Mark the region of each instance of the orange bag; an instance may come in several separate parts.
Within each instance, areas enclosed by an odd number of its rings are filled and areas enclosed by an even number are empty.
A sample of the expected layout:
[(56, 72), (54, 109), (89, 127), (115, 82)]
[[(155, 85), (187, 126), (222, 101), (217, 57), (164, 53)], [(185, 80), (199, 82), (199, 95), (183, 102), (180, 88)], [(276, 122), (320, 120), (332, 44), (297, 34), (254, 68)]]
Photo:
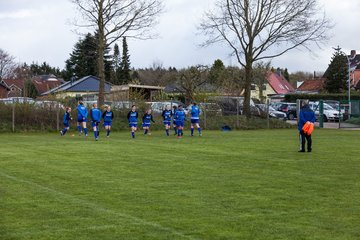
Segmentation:
[(308, 121), (304, 124), (304, 125), (302, 129), (305, 134), (307, 135), (311, 135), (314, 129), (314, 124), (312, 122)]

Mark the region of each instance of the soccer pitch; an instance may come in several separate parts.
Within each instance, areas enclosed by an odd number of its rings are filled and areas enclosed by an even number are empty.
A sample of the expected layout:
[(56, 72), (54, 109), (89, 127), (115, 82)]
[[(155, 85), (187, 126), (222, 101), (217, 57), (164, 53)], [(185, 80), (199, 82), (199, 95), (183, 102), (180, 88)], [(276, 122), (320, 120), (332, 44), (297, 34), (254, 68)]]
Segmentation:
[(203, 137), (166, 138), (163, 132), (153, 132), (151, 136), (143, 136), (138, 131), (136, 140), (132, 140), (129, 132), (112, 133), (109, 139), (104, 138), (104, 131), (100, 136), (100, 142), (95, 142), (90, 132), (87, 140), (78, 136), (32, 133), (26, 134), (0, 134), (0, 239), (73, 239), (130, 239), (267, 239), (360, 239), (360, 174), (359, 131), (314, 130), (313, 153), (298, 153), (299, 144), (297, 130), (283, 130), (240, 131), (224, 133), (212, 131), (203, 133)]

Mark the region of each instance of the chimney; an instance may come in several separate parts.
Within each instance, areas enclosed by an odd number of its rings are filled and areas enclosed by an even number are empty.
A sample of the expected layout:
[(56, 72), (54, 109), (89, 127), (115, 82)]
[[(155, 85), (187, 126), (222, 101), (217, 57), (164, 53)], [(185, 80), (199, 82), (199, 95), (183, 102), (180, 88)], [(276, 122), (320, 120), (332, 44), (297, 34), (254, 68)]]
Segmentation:
[(350, 55), (353, 59), (356, 55), (356, 50), (351, 50), (351, 53)]

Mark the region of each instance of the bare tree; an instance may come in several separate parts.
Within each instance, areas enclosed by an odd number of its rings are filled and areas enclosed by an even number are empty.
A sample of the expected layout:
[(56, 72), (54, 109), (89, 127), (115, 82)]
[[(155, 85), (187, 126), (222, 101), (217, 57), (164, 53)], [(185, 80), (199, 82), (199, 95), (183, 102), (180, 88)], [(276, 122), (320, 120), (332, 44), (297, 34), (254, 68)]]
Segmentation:
[(267, 82), (267, 80), (266, 79), (270, 71), (271, 62), (260, 62), (262, 61), (255, 63), (253, 70), (253, 80), (254, 84), (258, 87), (259, 91), (259, 97), (260, 102), (265, 103), (266, 97), (263, 93), (264, 91), (264, 87)]
[(15, 58), (5, 51), (1, 49), (0, 50), (0, 80), (4, 79), (5, 78), (12, 78), (14, 74), (14, 70), (15, 70), (17, 64), (14, 62)]
[(84, 23), (76, 23), (76, 26), (93, 29), (97, 33), (98, 37), (97, 48), (98, 46), (98, 72), (100, 80), (99, 91), (99, 105), (102, 105), (104, 101), (104, 91), (105, 81), (104, 58), (103, 58), (106, 47), (111, 45), (121, 38), (124, 37), (132, 37), (140, 39), (147, 39), (153, 37), (151, 33), (151, 28), (157, 23), (156, 19), (163, 9), (163, 5), (161, 0), (70, 0), (77, 6), (82, 15)]
[(178, 82), (180, 86), (184, 89), (185, 93), (185, 100), (187, 104), (195, 100), (195, 94), (201, 86), (205, 84), (208, 80), (208, 76), (207, 75), (208, 71), (207, 67), (198, 65), (199, 66), (194, 66), (187, 69), (184, 69), (178, 72)]
[(219, 42), (226, 42), (239, 63), (245, 70), (245, 89), (244, 114), (250, 118), (250, 98), (253, 69), (253, 63), (260, 60), (275, 58), (293, 49), (300, 47), (304, 47), (310, 51), (311, 43), (321, 44), (328, 39), (326, 32), (331, 28), (331, 24), (319, 7), (316, 0), (218, 0), (216, 4), (215, 10), (206, 12), (203, 20), (200, 25), (200, 29), (209, 39), (203, 44), (205, 46)]

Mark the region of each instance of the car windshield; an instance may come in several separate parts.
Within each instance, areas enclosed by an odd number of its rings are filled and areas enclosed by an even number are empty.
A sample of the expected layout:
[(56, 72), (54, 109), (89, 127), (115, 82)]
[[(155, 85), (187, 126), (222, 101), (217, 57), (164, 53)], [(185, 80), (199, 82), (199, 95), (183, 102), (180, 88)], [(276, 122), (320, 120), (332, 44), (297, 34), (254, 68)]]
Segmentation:
[(269, 111), (277, 111), (271, 106), (269, 106)]
[(324, 106), (324, 110), (336, 110), (334, 108), (327, 104), (322, 105)]

